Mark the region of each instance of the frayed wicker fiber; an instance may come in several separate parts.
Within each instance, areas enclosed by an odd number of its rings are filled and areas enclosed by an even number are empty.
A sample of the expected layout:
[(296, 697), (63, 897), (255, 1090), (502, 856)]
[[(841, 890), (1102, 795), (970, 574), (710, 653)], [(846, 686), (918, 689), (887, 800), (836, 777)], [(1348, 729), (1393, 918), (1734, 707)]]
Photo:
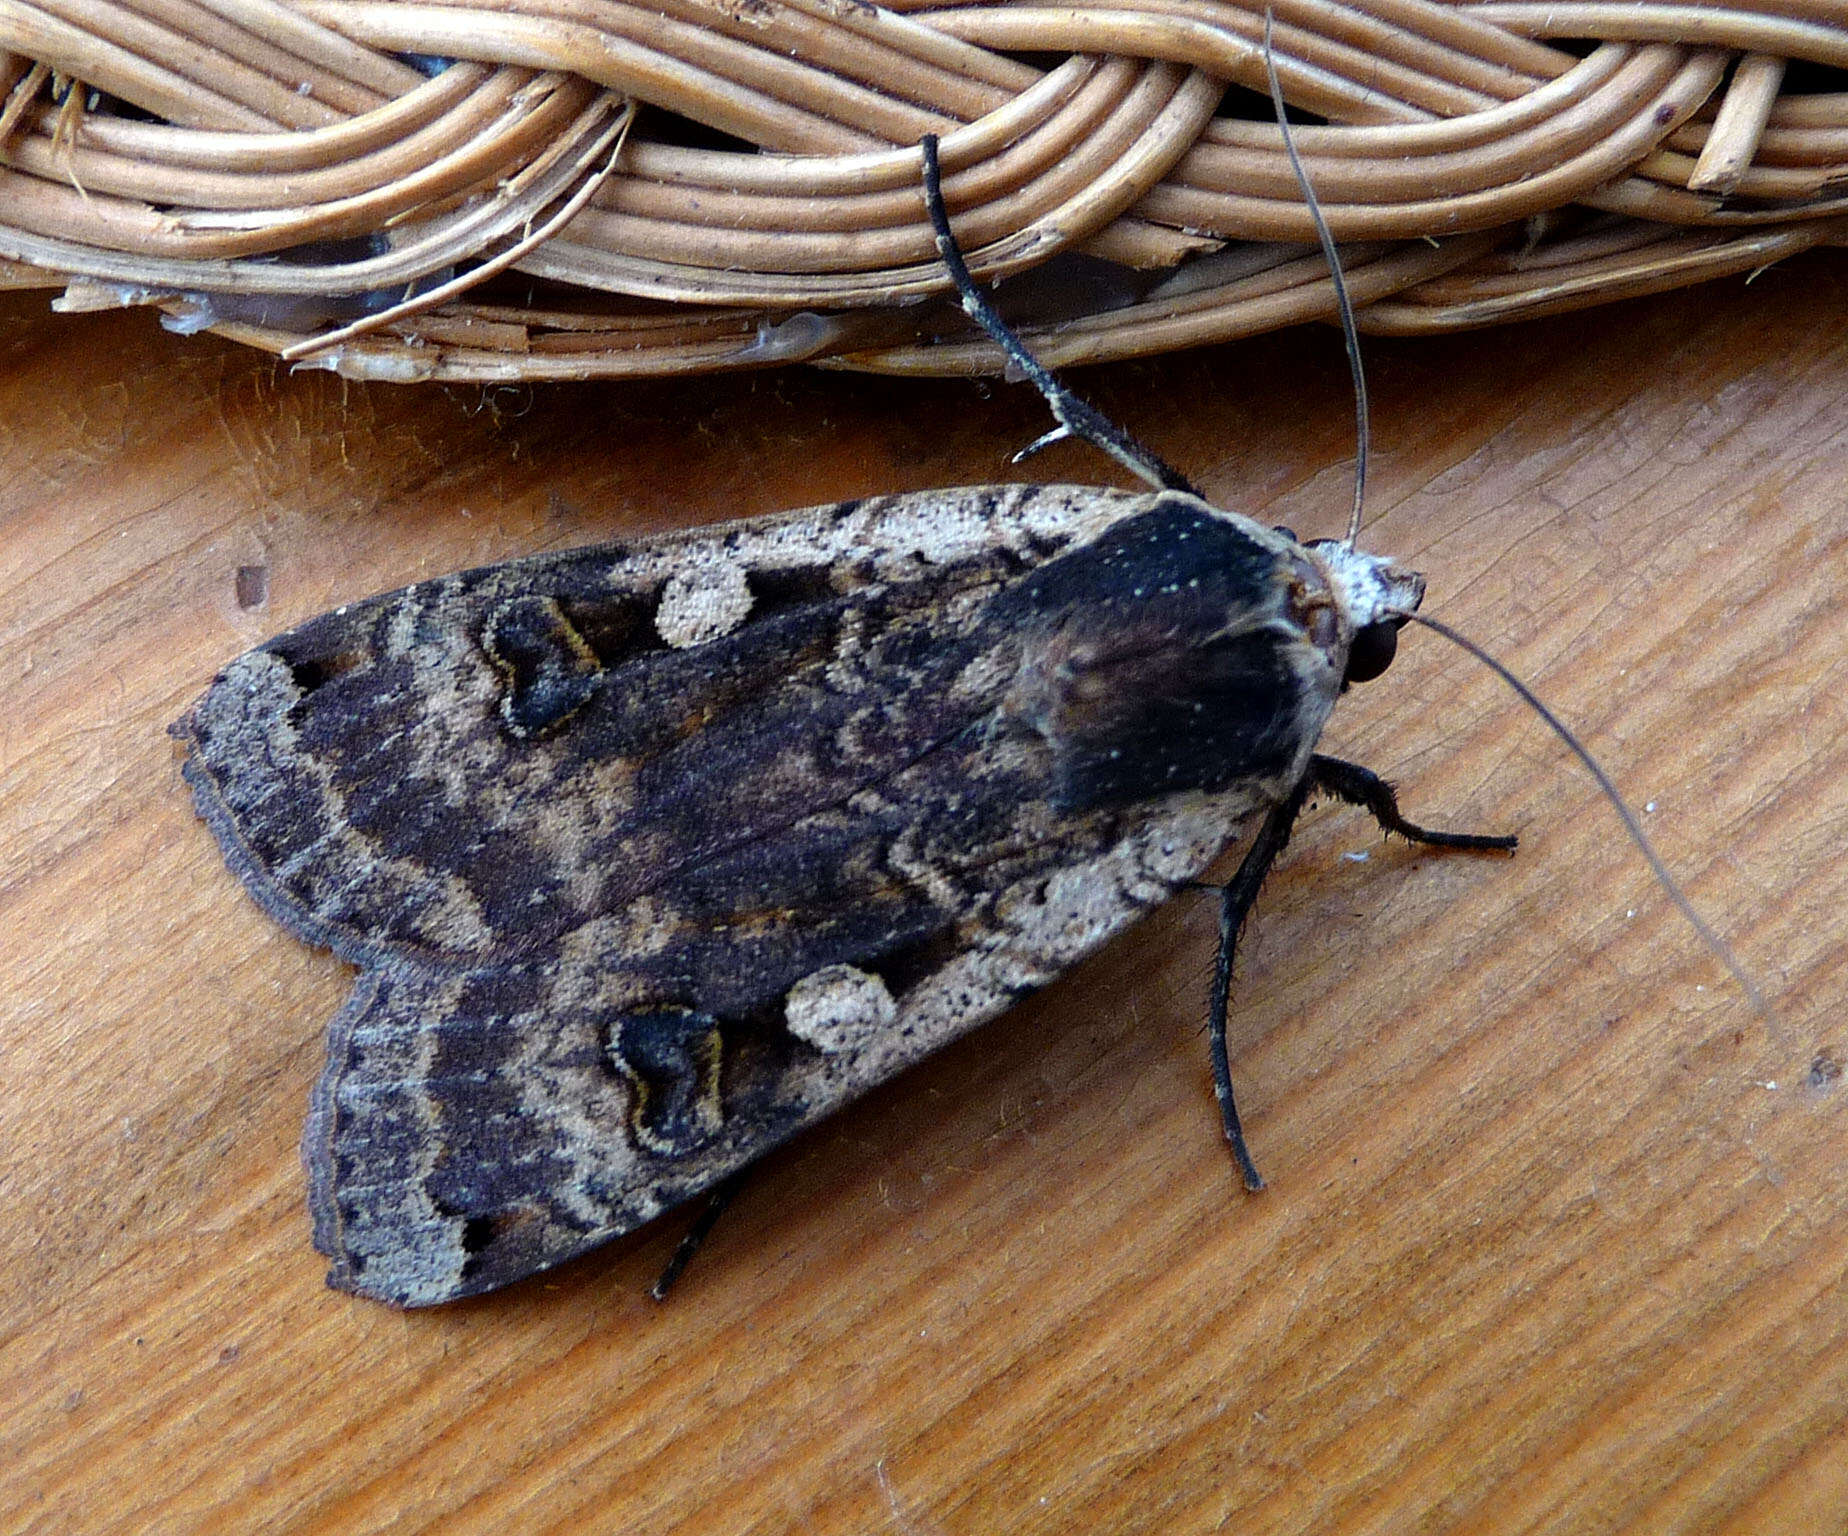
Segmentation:
[[(919, 135), (941, 134), (949, 205), (977, 273), (1000, 279), (1003, 304), (1048, 362), (1069, 364), (1161, 352), (1330, 315), (1332, 294), (1264, 92), (1262, 0), (1138, 0), (881, 8), (851, 0), (457, 0), (0, 0), (0, 282), (63, 288), (61, 308), (157, 302), (176, 328), (204, 327), (356, 377), (512, 380), (683, 373), (800, 360), (920, 375), (993, 371), (1000, 358), (947, 301), (919, 189)], [(1363, 330), (1402, 333), (1489, 325), (1753, 269), (1848, 231), (1848, 0), (1652, 3), (1273, 0), (1275, 58), (1308, 170), (1344, 255)]]

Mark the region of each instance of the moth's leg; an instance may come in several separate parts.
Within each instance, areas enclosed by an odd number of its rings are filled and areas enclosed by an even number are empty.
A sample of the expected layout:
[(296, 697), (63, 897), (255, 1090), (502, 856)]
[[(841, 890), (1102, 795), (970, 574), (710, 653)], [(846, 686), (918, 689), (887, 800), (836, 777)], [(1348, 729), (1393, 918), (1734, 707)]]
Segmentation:
[(950, 225), (943, 198), (937, 136), (925, 135), (920, 142), (923, 158), (923, 190), (938, 249), (968, 315), (987, 332), (1013, 364), (1040, 390), (1059, 426), (1015, 457), (1023, 457), (1066, 436), (1081, 438), (1116, 459), (1130, 471), (1160, 489), (1175, 489), (1198, 495), (1191, 483), (1177, 470), (1059, 382), (1001, 318), (975, 282)]
[(650, 1297), (657, 1302), (664, 1301), (742, 1187), (750, 1171), (747, 1167), (731, 1174), (715, 1187), (710, 1194), (705, 1208), (690, 1226), (649, 1291)]
[(1311, 793), (1319, 789), (1368, 810), (1386, 831), (1398, 833), (1411, 841), (1442, 847), (1479, 850), (1512, 850), (1517, 844), (1516, 837), (1431, 831), (1410, 822), (1400, 812), (1392, 786), (1368, 769), (1347, 761), (1319, 754), (1312, 756), (1308, 771), (1291, 795), (1269, 814), (1231, 882), (1221, 888), (1220, 936), (1209, 1008), (1209, 1040), (1214, 1080), (1225, 1132), (1247, 1190), (1255, 1192), (1265, 1187), (1246, 1146), (1230, 1077), (1226, 1032), (1235, 945), (1270, 868), (1287, 844), (1295, 823)]
[(1384, 779), (1358, 764), (1317, 753), (1311, 758), (1308, 779), (1312, 786), (1368, 811), (1384, 831), (1396, 833), (1410, 841), (1439, 847), (1480, 850), (1513, 850), (1519, 841), (1515, 835), (1491, 835), (1452, 833), (1423, 828), (1407, 820), (1400, 812), (1393, 788)]
[(1220, 889), (1221, 901), (1219, 942), (1209, 1005), (1209, 1046), (1215, 1088), (1225, 1133), (1247, 1191), (1257, 1192), (1265, 1186), (1247, 1147), (1231, 1083), (1226, 1034), (1235, 945), (1271, 866), (1284, 849), (1311, 790), (1313, 775), (1308, 775), (1287, 799), (1270, 812), (1232, 880)]

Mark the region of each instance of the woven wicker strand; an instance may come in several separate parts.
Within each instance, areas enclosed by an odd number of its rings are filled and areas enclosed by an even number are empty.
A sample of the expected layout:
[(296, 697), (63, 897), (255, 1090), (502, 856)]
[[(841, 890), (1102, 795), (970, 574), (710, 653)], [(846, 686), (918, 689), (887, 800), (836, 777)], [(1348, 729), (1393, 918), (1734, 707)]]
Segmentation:
[[(942, 136), (947, 199), (970, 257), (1048, 360), (1065, 365), (1160, 352), (1329, 316), (1333, 296), (1263, 91), (1263, 0), (1093, 0), (1087, 4), (860, 5), (833, 0), (457, 0), (0, 0), (0, 283), (61, 289), (60, 309), (156, 303), (176, 329), (210, 328), (305, 363), (364, 378), (504, 381), (671, 374), (798, 361), (923, 375), (995, 372), (1001, 360), (944, 296), (918, 186), (920, 134)], [(1744, 272), (1848, 235), (1848, 0), (1668, 3), (1273, 0), (1276, 66), (1292, 108), (1313, 118), (1294, 135), (1346, 261), (1363, 328), (1406, 334), (1492, 324)]]

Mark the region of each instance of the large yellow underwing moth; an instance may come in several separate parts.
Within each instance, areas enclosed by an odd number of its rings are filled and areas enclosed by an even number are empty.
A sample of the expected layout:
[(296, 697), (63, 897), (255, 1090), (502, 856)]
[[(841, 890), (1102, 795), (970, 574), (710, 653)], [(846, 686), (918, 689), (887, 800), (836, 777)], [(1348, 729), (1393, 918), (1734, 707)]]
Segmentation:
[[(334, 1021), (304, 1140), (315, 1234), (336, 1286), (407, 1307), (478, 1293), (554, 1266), (717, 1184), (790, 1136), (1047, 982), (1258, 832), (1225, 902), (1212, 1016), (1213, 1069), (1228, 1135), (1253, 1188), (1225, 1059), (1224, 1002), (1236, 932), (1305, 798), (1318, 788), (1369, 807), (1386, 827), (1433, 842), (1503, 848), (1512, 840), (1431, 835), (1401, 820), (1383, 782), (1314, 750), (1342, 688), (1382, 672), (1423, 579), (1345, 541), (1308, 542), (1206, 503), (1120, 434), (1113, 438), (1045, 383), (1060, 420), (1164, 483), (1146, 494), (1076, 486), (982, 486), (857, 501), (488, 566), (336, 609), (232, 661), (177, 726), (197, 804), (239, 878), (279, 922), (360, 967), (353, 993)], [(948, 236), (929, 144), (927, 181), (943, 249), (972, 312), (982, 305)]]

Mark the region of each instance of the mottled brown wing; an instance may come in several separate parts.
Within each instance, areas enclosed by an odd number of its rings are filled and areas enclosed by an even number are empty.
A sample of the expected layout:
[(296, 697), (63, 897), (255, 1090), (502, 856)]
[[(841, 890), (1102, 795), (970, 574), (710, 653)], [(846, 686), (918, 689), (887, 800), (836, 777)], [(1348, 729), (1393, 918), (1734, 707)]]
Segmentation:
[(334, 1028), (305, 1143), (318, 1236), (336, 1284), (403, 1305), (433, 1302), (507, 1283), (636, 1226), (1038, 986), (1200, 870), (1248, 816), (1296, 782), (1336, 692), (1337, 673), (1290, 619), (1290, 545), (1188, 497), (986, 490), (1005, 532), (957, 544), (912, 497), (888, 504), (877, 535), (829, 547), (823, 524), (860, 515), (832, 509), (624, 551), (603, 549), (469, 573), (327, 615), (234, 663), (183, 723), (198, 800), (245, 881), (291, 926), (367, 967)]
[[(728, 841), (747, 841), (885, 771), (940, 728), (925, 694), (881, 702), (879, 719), (866, 721), (861, 636), (890, 629), (891, 653), (936, 634), (955, 599), (1027, 570), (1149, 501), (1147, 497), (1063, 488), (986, 487), (844, 504), (702, 531), (510, 562), (420, 584), (327, 613), (235, 660), (174, 730), (190, 747), (184, 771), (234, 870), (270, 912), (301, 936), (362, 964), (396, 957), (453, 965), (529, 953)], [(786, 754), (773, 739), (791, 723), (817, 745)]]
[(1238, 826), (1244, 797), (1202, 797), (1149, 821), (1092, 856), (1018, 858), (1013, 872), (1042, 871), (1022, 881), (994, 882), (938, 954), (850, 950), (862, 963), (832, 962), (783, 987), (783, 1016), (733, 1016), (678, 1005), (633, 1006), (620, 959), (573, 951), (563, 959), (444, 974), (393, 965), (365, 972), (330, 1030), (328, 1067), (317, 1087), (304, 1141), (317, 1248), (331, 1257), (330, 1285), (403, 1306), (425, 1305), (496, 1288), (562, 1262), (633, 1228), (713, 1183), (1045, 983), (1197, 873)]

